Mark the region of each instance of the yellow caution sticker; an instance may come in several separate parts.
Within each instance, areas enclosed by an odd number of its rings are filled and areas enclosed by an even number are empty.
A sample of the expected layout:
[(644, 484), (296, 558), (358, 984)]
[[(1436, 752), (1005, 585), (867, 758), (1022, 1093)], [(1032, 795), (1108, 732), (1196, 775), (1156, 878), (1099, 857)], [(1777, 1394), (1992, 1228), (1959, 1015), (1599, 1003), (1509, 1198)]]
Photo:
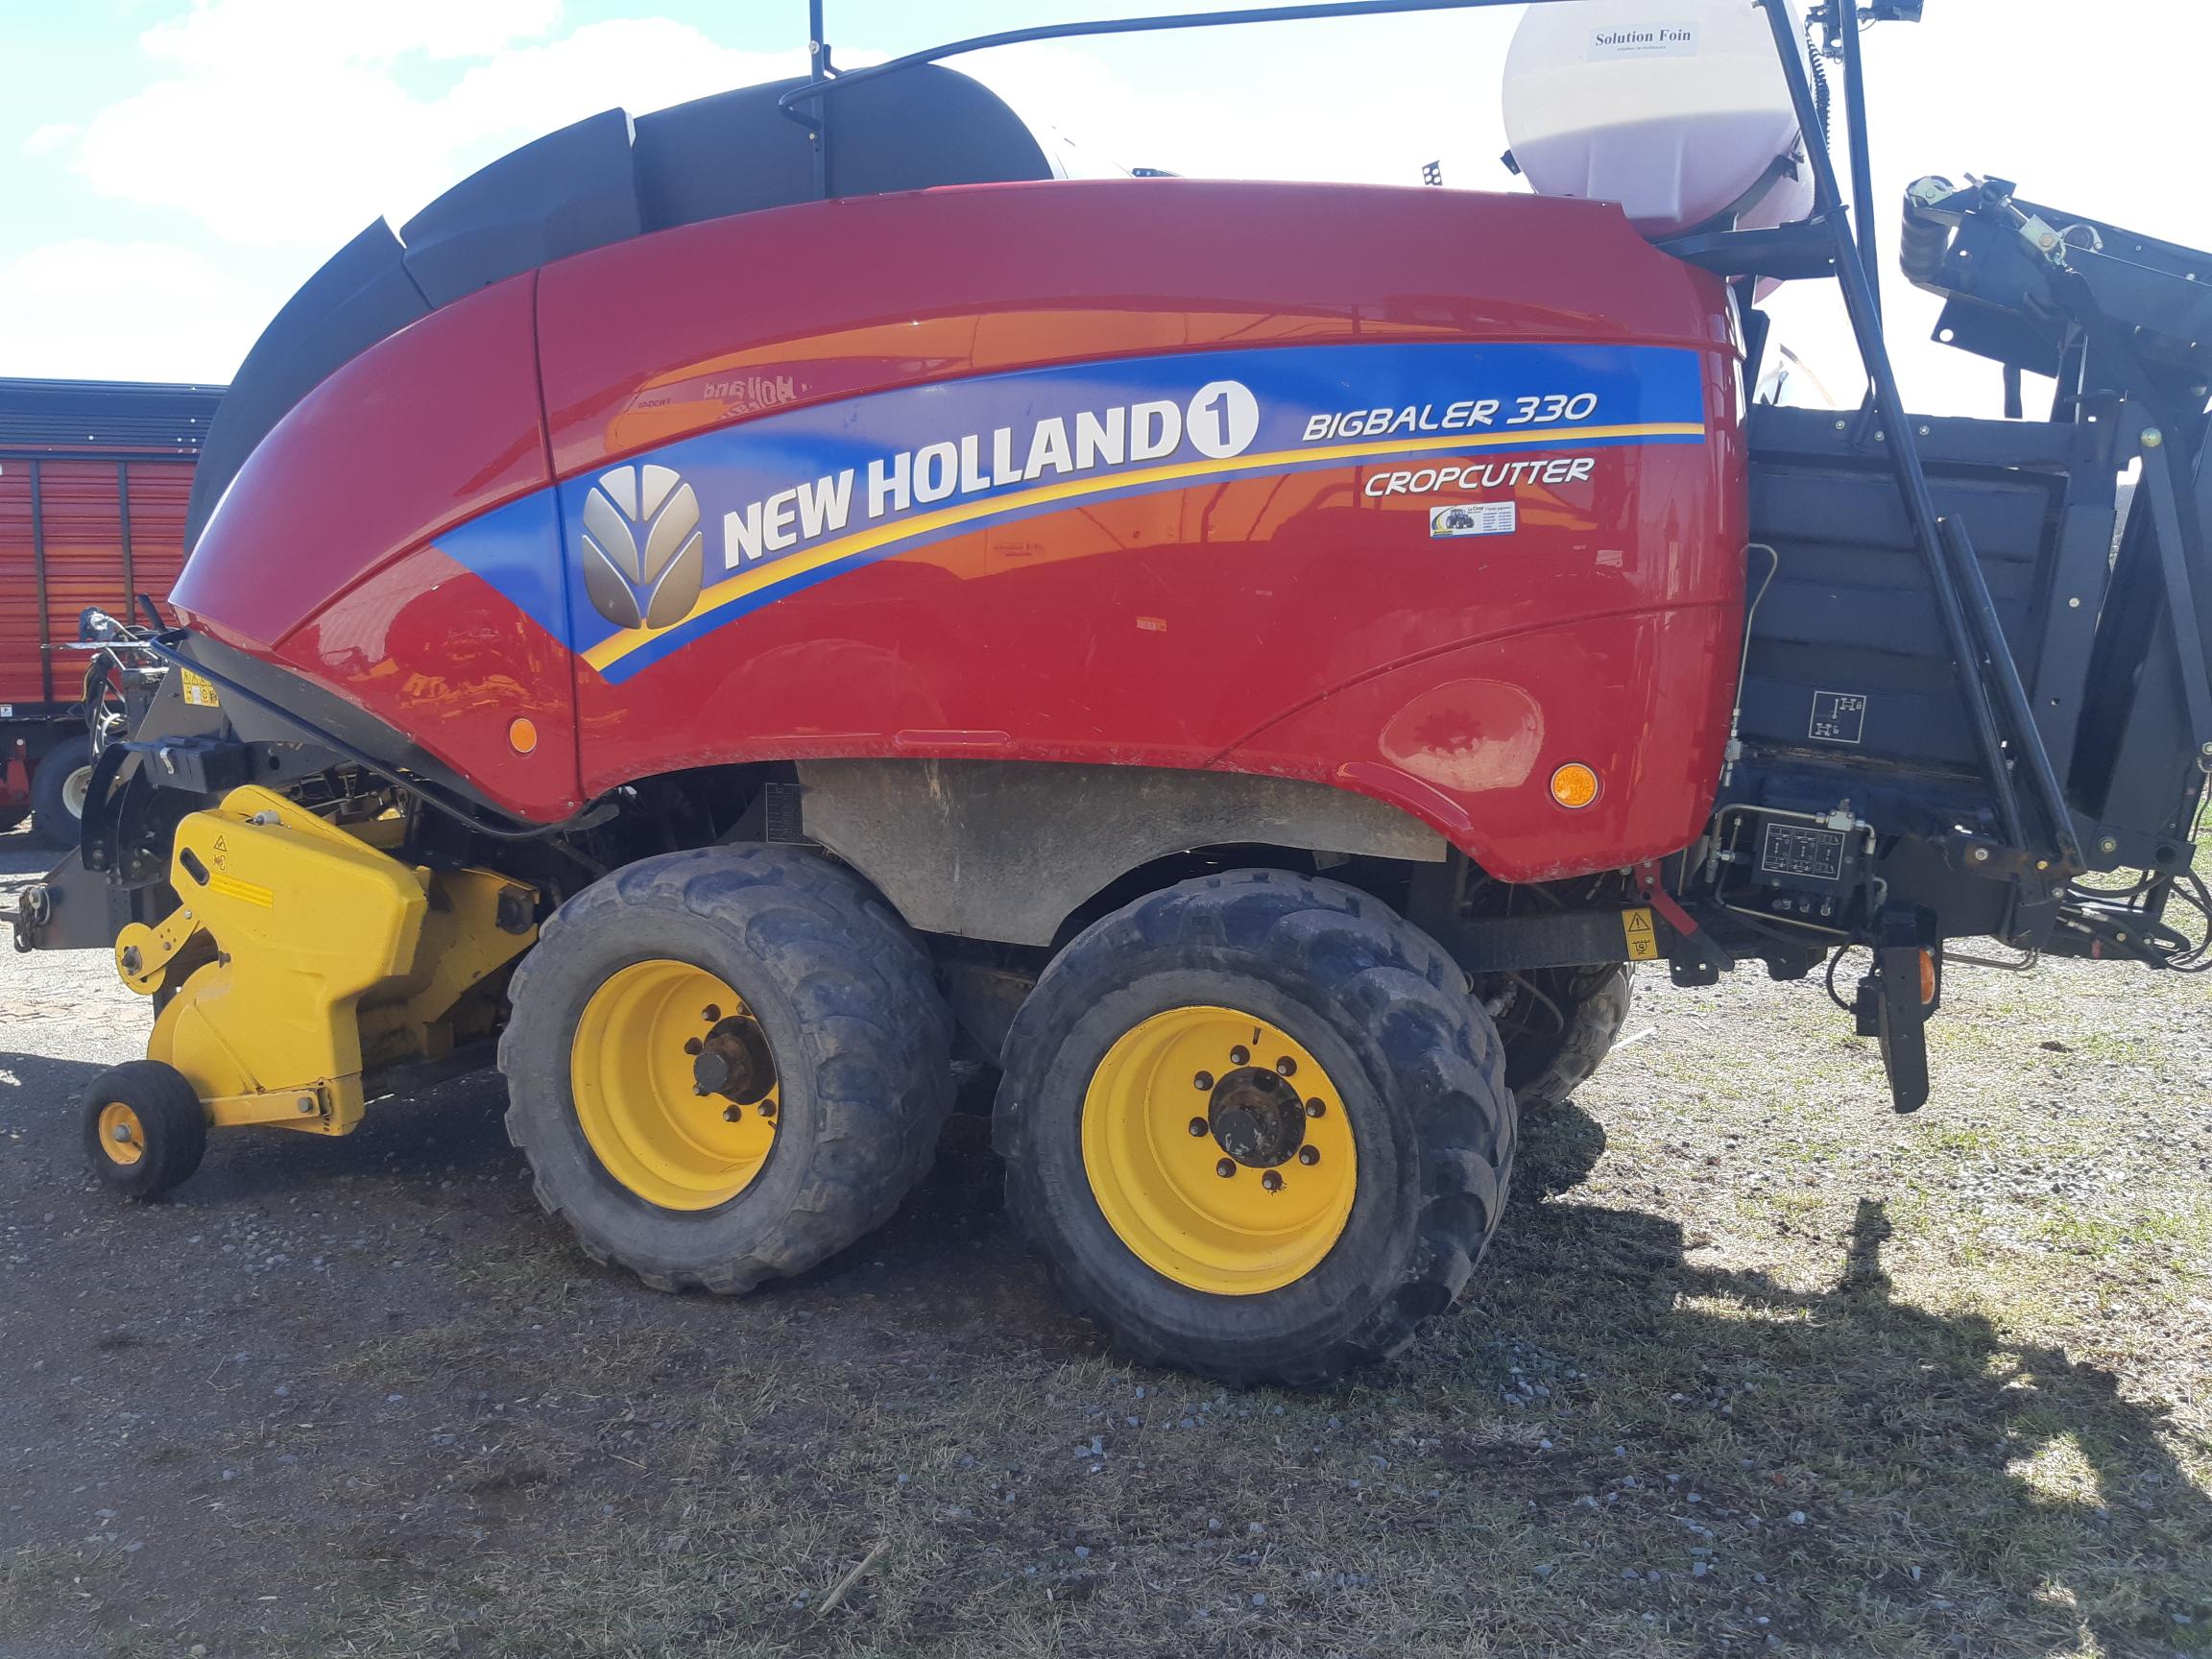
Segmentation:
[(216, 688), (209, 680), (188, 669), (180, 669), (181, 697), (187, 705), (210, 708), (221, 707)]
[(1631, 961), (1656, 960), (1659, 955), (1652, 912), (1647, 907), (1623, 910), (1622, 917), (1627, 959)]
[(206, 885), (211, 893), (228, 897), (263, 908), (273, 908), (274, 893), (269, 887), (222, 873), (211, 873)]

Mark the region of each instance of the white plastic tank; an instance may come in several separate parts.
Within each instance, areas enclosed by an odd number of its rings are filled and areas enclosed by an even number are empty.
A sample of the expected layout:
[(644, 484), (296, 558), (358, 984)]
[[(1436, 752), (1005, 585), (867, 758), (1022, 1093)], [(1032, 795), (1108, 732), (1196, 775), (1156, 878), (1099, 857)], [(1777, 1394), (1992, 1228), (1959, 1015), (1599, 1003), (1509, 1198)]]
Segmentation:
[[(1750, 0), (1575, 0), (1528, 7), (1507, 55), (1503, 94), (1505, 127), (1514, 160), (1537, 193), (1617, 202), (1645, 235), (1664, 236), (1704, 224), (1733, 209), (1740, 228), (1765, 228), (1801, 219), (1811, 211), (1814, 191), (1797, 122), (1765, 10)], [(1805, 54), (1800, 13), (1792, 4), (1793, 35)]]

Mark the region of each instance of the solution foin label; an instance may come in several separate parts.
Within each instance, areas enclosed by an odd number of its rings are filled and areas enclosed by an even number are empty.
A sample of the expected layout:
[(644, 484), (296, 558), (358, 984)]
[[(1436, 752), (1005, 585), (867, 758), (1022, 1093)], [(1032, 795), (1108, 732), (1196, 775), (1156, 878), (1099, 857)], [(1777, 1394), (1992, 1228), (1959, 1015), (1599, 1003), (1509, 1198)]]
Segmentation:
[(1679, 23), (1592, 29), (1586, 58), (1591, 60), (1641, 58), (1695, 56), (1698, 44), (1698, 30), (1695, 24)]

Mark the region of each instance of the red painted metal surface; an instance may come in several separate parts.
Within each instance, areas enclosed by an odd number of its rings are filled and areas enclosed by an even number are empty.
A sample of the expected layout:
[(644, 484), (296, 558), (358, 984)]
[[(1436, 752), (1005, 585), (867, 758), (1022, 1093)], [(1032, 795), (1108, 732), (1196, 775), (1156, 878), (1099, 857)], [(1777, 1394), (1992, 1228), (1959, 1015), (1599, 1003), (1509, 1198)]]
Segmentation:
[[(494, 783), (493, 794), (514, 811), (547, 821), (570, 815), (583, 804), (576, 793), (572, 682), (567, 651), (482, 579), (447, 559), (433, 545), (393, 561), (361, 581), (287, 637), (275, 660), (323, 683), (384, 719), (468, 778)], [(527, 753), (518, 752), (509, 733), (517, 718), (531, 720), (537, 734)]]
[[(133, 592), (165, 595), (182, 565), (181, 531), (192, 473), (191, 460), (54, 454), (0, 458), (0, 706), (75, 702), (81, 693), (85, 660), (66, 647), (78, 637), (80, 613), (93, 605), (119, 616), (128, 613)], [(39, 557), (44, 565), (44, 606), (40, 606)], [(126, 550), (124, 492), (127, 488), (129, 538)]]
[(534, 274), (500, 283), (433, 313), (339, 369), (290, 411), (249, 458), (198, 543), (173, 596), (193, 621), (231, 644), (265, 655), (352, 586), (426, 542), (436, 532), (547, 482), (533, 335)]
[[(572, 677), (566, 651), (482, 582), (435, 551), (437, 533), (547, 483), (534, 342), (535, 274), (500, 283), (435, 312), (345, 366), (293, 409), (251, 456), (195, 549), (173, 598), (187, 619), (223, 642), (309, 675), (375, 715), (520, 814), (551, 821), (577, 809)], [(507, 741), (511, 721), (522, 715), (536, 722), (540, 737), (526, 756)]]
[[(614, 784), (683, 766), (782, 756), (939, 755), (1224, 768), (1309, 778), (1385, 799), (1437, 827), (1497, 874), (1521, 879), (1624, 865), (1686, 845), (1710, 808), (1741, 634), (1744, 478), (1739, 362), (1720, 284), (1650, 250), (1609, 206), (1449, 192), (1148, 180), (980, 186), (806, 205), (672, 230), (564, 261), (438, 312), (361, 356), (295, 410), (243, 469), (177, 592), (210, 632), (318, 678), (464, 771), (494, 801), (544, 820)], [(432, 544), (457, 523), (559, 478), (773, 411), (982, 373), (1224, 348), (1518, 340), (1692, 349), (1705, 363), (1705, 443), (1608, 450), (1588, 481), (1516, 486), (1523, 529), (1498, 541), (1436, 541), (1423, 497), (1367, 495), (1372, 464), (1274, 473), (1099, 501), (951, 537), (788, 593), (614, 685)], [(1551, 805), (1545, 780), (1567, 759), (1598, 769), (1601, 797), (1577, 813)], [(527, 712), (543, 736), (528, 757), (505, 743), (507, 721)], [(547, 529), (544, 581), (562, 592), (561, 547)]]
[(777, 409), (904, 384), (1046, 364), (1205, 349), (1391, 340), (1604, 340), (1720, 345), (1727, 339), (1719, 281), (1654, 252), (1610, 205), (1555, 199), (1359, 186), (1150, 180), (974, 185), (795, 206), (682, 228), (561, 261), (541, 274), (544, 389), (554, 467), (563, 477), (678, 437)]

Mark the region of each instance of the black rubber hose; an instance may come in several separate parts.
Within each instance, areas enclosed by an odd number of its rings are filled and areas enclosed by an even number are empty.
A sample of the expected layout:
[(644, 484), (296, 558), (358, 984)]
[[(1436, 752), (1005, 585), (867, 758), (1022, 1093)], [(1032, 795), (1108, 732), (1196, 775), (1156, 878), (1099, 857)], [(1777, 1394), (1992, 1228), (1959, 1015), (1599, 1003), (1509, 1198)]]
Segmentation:
[(1832, 148), (1832, 88), (1824, 66), (1822, 46), (1817, 35), (1815, 17), (1808, 15), (1805, 25), (1807, 55), (1816, 101), (1820, 130), (1819, 137), (1824, 149)]
[(161, 637), (149, 637), (134, 642), (177, 668), (188, 670), (291, 725), (315, 742), (391, 784), (413, 795), (436, 810), (491, 838), (507, 841), (524, 841), (558, 836), (603, 822), (608, 813), (597, 804), (564, 821), (550, 825), (496, 824), (425, 781), (408, 777), (280, 705), (203, 663), (189, 659)]

